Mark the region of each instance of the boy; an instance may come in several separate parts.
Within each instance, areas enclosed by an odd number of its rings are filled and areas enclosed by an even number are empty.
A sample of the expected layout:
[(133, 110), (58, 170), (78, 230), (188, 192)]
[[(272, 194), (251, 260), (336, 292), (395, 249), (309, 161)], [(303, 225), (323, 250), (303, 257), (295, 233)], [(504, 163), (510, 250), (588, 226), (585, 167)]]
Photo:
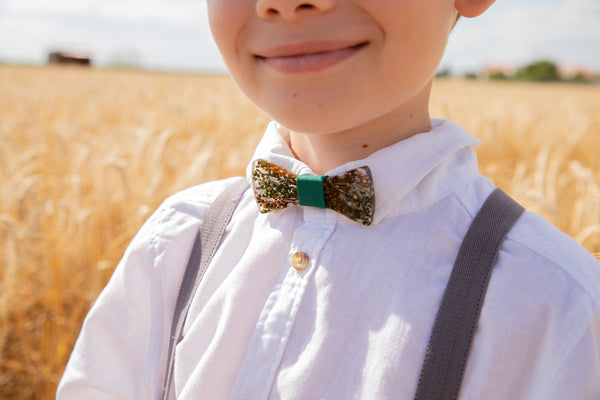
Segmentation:
[[(193, 299), (177, 350), (171, 399), (413, 399), (432, 326), (460, 244), (475, 214), (494, 188), (488, 180), (478, 174), (473, 147), (478, 141), (452, 122), (429, 119), (428, 100), (432, 81), (457, 15), (473, 17), (485, 11), (494, 0), (206, 0), (214, 37), (233, 78), (246, 95), (277, 121), (270, 124), (254, 156), (248, 172), (248, 189), (242, 196), (223, 239)], [(525, 213), (505, 239), (495, 265), (471, 349), (459, 398), (463, 399), (600, 399), (600, 268), (591, 255), (535, 214)], [(89, 313), (57, 393), (60, 399), (124, 398), (131, 399), (160, 398), (167, 361), (171, 319), (190, 249), (206, 210), (218, 194), (232, 183), (232, 179), (200, 185), (169, 198), (138, 233), (110, 282)], [(252, 182), (253, 165), (269, 172), (280, 168), (264, 162), (274, 163), (294, 174), (338, 176), (356, 168), (373, 180), (375, 200), (356, 221), (332, 210), (294, 205), (260, 214), (251, 185), (261, 197), (265, 178)], [(281, 200), (261, 200), (264, 211)]]

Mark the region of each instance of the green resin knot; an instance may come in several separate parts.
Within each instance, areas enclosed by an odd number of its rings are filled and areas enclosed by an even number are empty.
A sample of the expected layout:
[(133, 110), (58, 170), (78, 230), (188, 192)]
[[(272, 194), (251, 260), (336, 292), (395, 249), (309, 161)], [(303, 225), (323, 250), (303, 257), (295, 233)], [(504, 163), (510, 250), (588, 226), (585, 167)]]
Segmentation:
[(299, 175), (297, 178), (297, 186), (298, 200), (300, 205), (321, 208), (326, 208), (325, 196), (323, 183), (328, 176), (310, 175)]

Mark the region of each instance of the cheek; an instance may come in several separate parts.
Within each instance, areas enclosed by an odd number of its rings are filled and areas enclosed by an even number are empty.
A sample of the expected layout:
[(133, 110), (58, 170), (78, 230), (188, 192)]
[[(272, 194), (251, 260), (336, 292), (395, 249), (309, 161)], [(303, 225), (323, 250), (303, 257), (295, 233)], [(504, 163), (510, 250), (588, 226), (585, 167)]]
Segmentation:
[(386, 65), (399, 71), (404, 71), (404, 75), (416, 78), (422, 75), (428, 75), (436, 71), (445, 49), (453, 13), (424, 1), (419, 5), (410, 8), (405, 11), (401, 18), (397, 18), (395, 22), (386, 15), (388, 30), (386, 40), (387, 56), (395, 62)]
[(380, 6), (376, 11), (376, 18), (385, 32), (388, 41), (401, 42), (408, 46), (424, 49), (430, 48), (433, 41), (441, 39), (445, 41), (456, 16), (452, 1), (446, 0), (400, 0), (396, 2), (388, 0), (379, 0), (387, 2), (385, 6)]
[[(243, 16), (241, 4), (248, 1), (244, 0), (207, 0), (208, 19), (212, 34), (216, 44), (224, 59), (229, 59), (235, 54), (237, 46), (236, 43), (240, 28), (243, 24)], [(236, 7), (237, 2), (240, 6)]]

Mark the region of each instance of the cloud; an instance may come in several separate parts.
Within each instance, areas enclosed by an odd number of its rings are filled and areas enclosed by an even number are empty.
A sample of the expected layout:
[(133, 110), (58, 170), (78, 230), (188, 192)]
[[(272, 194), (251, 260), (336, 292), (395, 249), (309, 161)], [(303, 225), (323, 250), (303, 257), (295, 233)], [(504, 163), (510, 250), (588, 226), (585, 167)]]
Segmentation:
[(222, 70), (222, 62), (208, 28), (206, 8), (204, 1), (180, 0), (176, 1), (152, 0), (148, 1), (130, 0), (115, 1), (111, 0), (57, 0), (53, 1), (19, 0), (4, 5), (0, 10), (0, 58), (41, 63), (45, 62), (48, 50), (58, 48), (90, 51), (96, 65), (105, 65), (112, 62), (115, 57), (124, 54), (136, 54), (144, 67), (163, 69)]
[(155, 22), (163, 24), (172, 25), (191, 23), (206, 16), (206, 8), (202, 1), (181, 0), (168, 2), (163, 0), (106, 0), (102, 1), (94, 0), (14, 0), (3, 7), (6, 11), (17, 14), (40, 15), (61, 18), (67, 17), (84, 18), (94, 18), (115, 21), (142, 22)]
[(486, 14), (472, 20), (462, 20), (453, 32), (444, 61), (448, 65), (464, 70), (474, 68), (476, 64), (523, 64), (535, 59), (548, 58), (556, 62), (588, 66), (600, 70), (600, 30), (600, 3), (596, 0), (551, 0), (547, 1), (531, 0), (527, 2), (516, 0), (504, 0), (495, 4)]

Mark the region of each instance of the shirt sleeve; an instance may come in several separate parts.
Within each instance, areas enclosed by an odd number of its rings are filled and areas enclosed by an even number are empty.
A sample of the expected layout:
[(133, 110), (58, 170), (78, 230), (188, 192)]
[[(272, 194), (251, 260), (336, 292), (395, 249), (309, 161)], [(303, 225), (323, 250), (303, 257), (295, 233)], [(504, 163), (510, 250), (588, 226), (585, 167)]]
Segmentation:
[(593, 400), (600, 399), (600, 310), (597, 310), (596, 314), (589, 327), (584, 333), (581, 338), (575, 345), (562, 364), (554, 377), (549, 377), (549, 381), (543, 394), (539, 399), (550, 400), (560, 400), (564, 399), (579, 400)]
[(86, 317), (57, 391), (57, 399), (156, 399), (161, 397), (166, 366), (172, 316), (180, 285), (195, 238), (206, 211), (216, 196), (229, 184), (229, 179), (200, 185), (187, 189), (168, 198), (146, 222), (133, 239), (107, 285), (101, 293)]
[(145, 224), (130, 244), (109, 282), (96, 301), (87, 315), (57, 391), (57, 399), (151, 399), (161, 395), (167, 353), (171, 315), (181, 278), (197, 227), (192, 219), (180, 215), (173, 208), (163, 205)]

